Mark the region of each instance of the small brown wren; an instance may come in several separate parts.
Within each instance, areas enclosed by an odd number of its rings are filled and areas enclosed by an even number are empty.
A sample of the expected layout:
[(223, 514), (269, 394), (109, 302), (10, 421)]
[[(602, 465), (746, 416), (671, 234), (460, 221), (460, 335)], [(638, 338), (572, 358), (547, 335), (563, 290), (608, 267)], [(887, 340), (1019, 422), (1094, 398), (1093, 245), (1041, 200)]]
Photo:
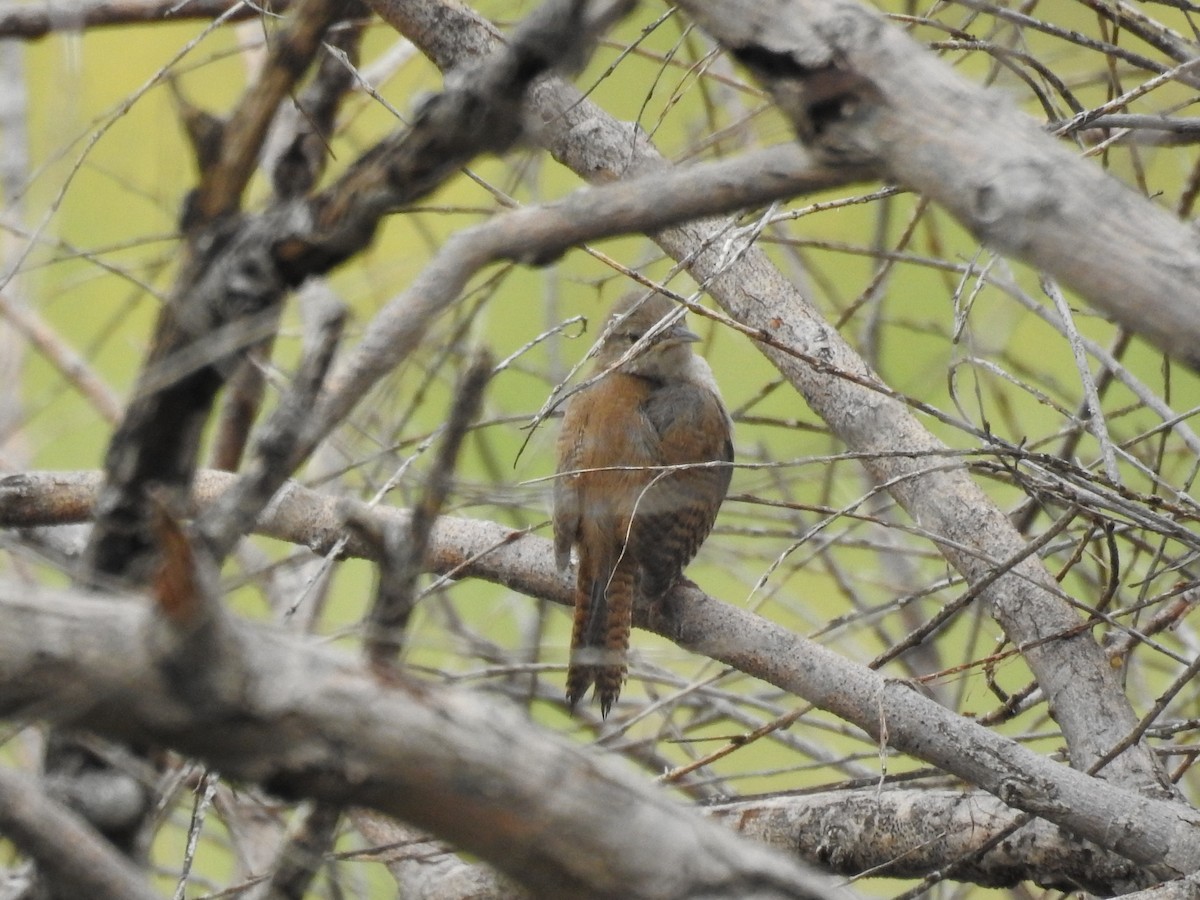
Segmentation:
[[(574, 619), (566, 694), (572, 709), (593, 683), (604, 718), (618, 698), (624, 679), (635, 595), (651, 600), (661, 598), (674, 586), (710, 532), (730, 482), (732, 457), (731, 422), (707, 362), (692, 352), (690, 344), (698, 340), (681, 319), (667, 326), (664, 322), (675, 306), (665, 295), (629, 295), (617, 303), (597, 351), (594, 372), (604, 376), (569, 399), (558, 442), (553, 524), (557, 565), (561, 570), (569, 566), (572, 547), (578, 552)], [(649, 342), (631, 359), (621, 360), (634, 344), (649, 334)]]

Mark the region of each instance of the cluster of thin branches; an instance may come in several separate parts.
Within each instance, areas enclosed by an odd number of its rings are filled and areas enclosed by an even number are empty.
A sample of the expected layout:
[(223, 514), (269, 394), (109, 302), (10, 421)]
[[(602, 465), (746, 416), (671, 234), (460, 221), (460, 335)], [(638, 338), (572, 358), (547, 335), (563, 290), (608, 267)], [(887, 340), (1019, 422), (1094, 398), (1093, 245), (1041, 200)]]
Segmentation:
[[(0, 43), (0, 93), (25, 96), (27, 80), (80, 31), (116, 24), (147, 33), (168, 13), (201, 20), (115, 109), (83, 124), (42, 160), (20, 152), (26, 109), (0, 109), (6, 244), (0, 306), (0, 372), (27, 390), (0, 400), (0, 576), (13, 582), (151, 586), (176, 660), (197, 658), (193, 626), (238, 611), (347, 648), (374, 677), (473, 690), (539, 724), (626, 759), (651, 781), (748, 833), (842, 872), (916, 878), (915, 895), (945, 880), (1127, 890), (1166, 876), (1139, 856), (1102, 861), (973, 789), (999, 791), (906, 738), (899, 699), (861, 717), (796, 688), (800, 661), (698, 620), (635, 632), (628, 686), (606, 722), (586, 703), (571, 717), (563, 695), (569, 590), (547, 562), (496, 553), (547, 533), (555, 415), (611, 301), (631, 289), (659, 289), (687, 305), (735, 420), (736, 470), (716, 530), (687, 574), (707, 593), (869, 669), (1012, 742), (1184, 807), (1197, 802), (1196, 626), (1198, 387), (1188, 329), (1170, 316), (1195, 298), (1164, 294), (1161, 310), (1109, 298), (1085, 251), (1057, 267), (1000, 213), (984, 226), (920, 179), (938, 163), (895, 158), (861, 138), (855, 114), (882, 90), (857, 60), (832, 65), (708, 21), (703, 10), (643, 7), (599, 37), (622, 10), (570, 3), (570, 26), (537, 12), (497, 56), (498, 28), (452, 3), (367, 3), (97, 3), (68, 16), (26, 5), (0, 11), (0, 34), (58, 44)], [(457, 859), (452, 847), (365, 810), (370, 798), (315, 787), (291, 767), (239, 786), (187, 756), (204, 741), (189, 735), (159, 759), (95, 736), (47, 737), (40, 723), (77, 717), (24, 704), (5, 747), (12, 765), (115, 766), (147, 791), (129, 850), (148, 855), (184, 896), (375, 896), (379, 860), (412, 896), (508, 895), (516, 889)], [(884, 13), (942, 63), (1025, 110), (1063, 148), (1185, 220), (1192, 214), (1200, 179), (1193, 151), (1198, 9), (1098, 0), (1033, 7), (958, 0)], [(200, 174), (187, 193), (160, 185), (159, 227), (129, 233), (118, 215), (96, 234), (75, 234), (66, 214), (102, 176), (137, 185), (141, 172), (110, 172), (100, 155), (140, 107), (170, 98)], [(1072, 642), (1095, 639), (1130, 715), (1089, 743), (1063, 716), (1108, 720), (1105, 709), (1064, 710), (1053, 655), (1078, 665)], [(119, 296), (84, 334), (40, 284), (58, 281), (69, 302)], [(825, 846), (833, 823), (867, 819), (863, 803), (892, 830)], [(1075, 202), (1050, 161), (1024, 182), (1051, 181), (1034, 211)], [(1022, 631), (1024, 589), (1072, 612)], [(1039, 861), (995, 849), (1007, 833), (1032, 835), (1057, 854)], [(987, 512), (947, 480), (966, 473), (1015, 537), (999, 540)], [(213, 72), (231, 84), (229, 109), (200, 108), (201, 85)], [(970, 791), (979, 832), (959, 843), (950, 809)], [(938, 823), (897, 859), (891, 839), (920, 820)], [(1106, 221), (1062, 239), (1123, 242)], [(932, 136), (946, 110), (899, 111)], [(590, 63), (588, 40), (547, 47), (554, 28), (599, 40)], [(35, 469), (89, 469), (107, 446), (105, 473), (42, 474)], [(1146, 259), (1186, 281), (1188, 260)], [(1013, 808), (1045, 816), (1043, 799), (1017, 796)], [(958, 136), (945, 117), (947, 185)], [(127, 347), (150, 348), (135, 382)], [(774, 293), (772, 277), (790, 285), (805, 308)], [(964, 198), (986, 219), (992, 198)], [(142, 311), (162, 316), (152, 338)], [(582, 94), (561, 94), (564, 72)]]

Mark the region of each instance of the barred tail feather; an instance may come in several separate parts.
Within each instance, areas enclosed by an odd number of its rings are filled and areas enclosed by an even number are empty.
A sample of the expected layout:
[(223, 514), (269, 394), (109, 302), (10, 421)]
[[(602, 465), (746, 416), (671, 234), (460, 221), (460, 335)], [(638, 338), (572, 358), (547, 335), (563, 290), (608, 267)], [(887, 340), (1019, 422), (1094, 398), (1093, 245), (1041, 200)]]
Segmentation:
[(596, 668), (596, 691), (600, 704), (602, 716), (606, 717), (619, 695), (627, 674), (627, 656), (631, 631), (636, 567), (631, 560), (623, 561), (616, 566), (609, 584), (607, 594), (607, 618), (603, 641), (603, 664)]
[(594, 683), (602, 714), (605, 718), (619, 696), (626, 674), (626, 659), (632, 620), (635, 566), (631, 562), (618, 562), (609, 575), (603, 566), (594, 578), (582, 563), (575, 596), (575, 609), (566, 695), (572, 710)]

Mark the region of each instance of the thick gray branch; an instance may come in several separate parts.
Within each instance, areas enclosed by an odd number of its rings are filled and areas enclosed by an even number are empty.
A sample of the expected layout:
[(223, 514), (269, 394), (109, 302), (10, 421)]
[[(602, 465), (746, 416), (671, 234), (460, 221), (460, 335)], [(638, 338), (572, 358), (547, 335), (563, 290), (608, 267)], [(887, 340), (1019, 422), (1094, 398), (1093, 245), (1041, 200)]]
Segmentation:
[(933, 789), (871, 789), (833, 790), (823, 793), (739, 801), (709, 807), (706, 811), (740, 831), (768, 844), (797, 851), (802, 858), (850, 877), (868, 870), (881, 877), (922, 878), (931, 872), (946, 870), (950, 879), (993, 887), (1013, 887), (1026, 880), (1063, 891), (1085, 890), (1108, 895), (1134, 875), (1129, 863), (1070, 840), (1059, 828), (1039, 819), (1028, 823), (983, 854), (981, 848), (1020, 822), (1022, 816), (990, 795), (972, 791)]
[(38, 589), (0, 582), (0, 715), (11, 718), (37, 711), (119, 740), (169, 746), (286, 798), (311, 797), (330, 804), (368, 806), (404, 819), (482, 857), (541, 896), (667, 898), (689, 896), (787, 898), (852, 896), (780, 855), (732, 833), (635, 778), (616, 761), (546, 731), (494, 697), (396, 678), (382, 683), (353, 660), (279, 630), (233, 620), (224, 621), (223, 653), (194, 684), (155, 649), (164, 624), (146, 602)]
[[(635, 624), (791, 692), (844, 719), (891, 746), (934, 765), (988, 791), (1012, 807), (1032, 812), (1143, 867), (1126, 887), (1200, 869), (1200, 813), (1172, 802), (1144, 797), (1053, 762), (942, 707), (909, 686), (887, 678), (749, 612), (711, 598), (695, 588), (681, 587), (670, 605), (680, 616), (667, 622), (641, 607)], [(564, 605), (572, 604), (572, 579), (555, 568), (550, 541), (489, 522), (444, 516), (435, 524), (426, 561), (432, 571), (457, 577), (477, 577)], [(49, 519), (38, 515), (38, 496), (55, 497), (53, 522), (86, 516), (100, 481), (95, 472), (13, 476), (0, 482), (0, 526), (31, 526)], [(348, 504), (289, 483), (264, 514), (257, 526), (258, 532), (326, 552), (339, 545)], [(233, 482), (233, 475), (206, 471), (197, 479), (195, 502), (207, 505)], [(408, 522), (408, 511), (358, 506), (355, 516), (377, 516), (401, 529)], [(351, 539), (343, 549), (347, 555), (372, 554), (374, 548)], [(0, 630), (0, 666), (4, 665), (7, 650)], [(6, 696), (7, 678), (0, 668), (0, 696)], [(6, 622), (0, 607), (0, 629)]]
[(985, 243), (1050, 273), (1121, 324), (1195, 367), (1200, 365), (1200, 242), (1195, 231), (1047, 135), (1031, 118), (1017, 111), (1001, 93), (977, 87), (856, 0), (683, 0), (678, 4), (762, 80), (809, 147), (832, 163), (838, 159), (881, 164), (893, 179), (939, 202)]

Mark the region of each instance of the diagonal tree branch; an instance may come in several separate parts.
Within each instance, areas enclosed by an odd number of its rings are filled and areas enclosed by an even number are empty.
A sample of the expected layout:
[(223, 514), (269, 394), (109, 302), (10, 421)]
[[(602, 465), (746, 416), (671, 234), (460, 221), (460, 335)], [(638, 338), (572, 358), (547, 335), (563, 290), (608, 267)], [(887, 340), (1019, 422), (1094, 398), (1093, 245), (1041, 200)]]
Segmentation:
[[(311, 797), (328, 804), (369, 806), (434, 832), (485, 859), (541, 896), (664, 898), (680, 897), (848, 898), (854, 895), (775, 852), (738, 836), (668, 798), (614, 761), (535, 725), (515, 710), (476, 693), (444, 688), (396, 676), (381, 683), (350, 658), (318, 648), (285, 632), (226, 618), (195, 632), (164, 619), (144, 603), (80, 593), (41, 591), (9, 583), (0, 585), (0, 716), (22, 716), (27, 709), (53, 710), (56, 718), (120, 740), (170, 746), (286, 798)], [(168, 663), (194, 635), (206, 646), (217, 636), (223, 652), (190, 682), (186, 672)], [(155, 636), (165, 628), (174, 634), (166, 647)]]
[[(1072, 287), (1086, 300), (1165, 351), (1200, 368), (1200, 247), (1191, 228), (1047, 135), (1032, 119), (1014, 110), (1000, 93), (978, 88), (856, 0), (721, 0), (714, 2), (683, 1), (679, 5), (738, 58), (767, 87), (804, 142), (828, 162), (878, 163), (897, 181), (940, 203), (984, 243), (1028, 262)], [(1180, 69), (1180, 76), (1194, 75), (1194, 59)]]
[[(1178, 803), (1145, 797), (1048, 760), (1006, 738), (949, 711), (907, 685), (855, 663), (754, 614), (712, 598), (694, 587), (680, 587), (668, 608), (679, 611), (679, 619), (665, 620), (659, 610), (638, 608), (635, 623), (692, 650), (787, 690), (856, 725), (873, 737), (936, 766), (992, 793), (1006, 804), (1037, 815), (1138, 864), (1139, 869), (1114, 886), (1125, 890), (1200, 868), (1200, 814)], [(549, 541), (489, 522), (442, 516), (432, 529), (426, 563), (430, 571), (457, 578), (476, 577), (567, 606), (572, 603), (572, 579), (556, 569)], [(406, 527), (410, 513), (340, 500), (289, 483), (259, 520), (257, 532), (327, 553), (340, 547), (346, 555), (371, 557), (378, 549), (369, 542), (345, 536), (346, 515), (379, 518), (379, 529)], [(0, 482), (0, 525), (28, 527), (51, 519), (36, 515), (40, 499), (58, 496), (56, 524), (87, 516), (100, 480), (95, 472), (16, 475)], [(227, 473), (206, 472), (197, 481), (194, 502), (202, 508), (216, 501), (235, 479)], [(30, 697), (61, 682), (27, 687)], [(0, 688), (7, 688), (7, 678), (0, 670)], [(11, 611), (12, 622), (20, 621), (20, 612)], [(1114, 860), (1111, 871), (1124, 871)]]
[[(849, 449), (864, 456), (864, 465), (877, 483), (883, 484), (923, 530), (950, 539), (938, 548), (973, 584), (994, 577), (990, 566), (980, 562), (990, 555), (1019, 560), (1025, 541), (961, 466), (929, 467), (922, 461), (947, 449), (903, 404), (865, 386), (878, 382), (870, 367), (757, 247), (750, 246), (731, 260), (720, 249), (733, 223), (707, 219), (658, 230), (652, 236), (670, 256), (681, 261), (732, 318), (790, 348), (791, 352), (765, 345), (764, 353)], [(1037, 559), (1026, 559), (1011, 571), (991, 581), (981, 597), (1009, 636), (1022, 650), (1046, 693), (1077, 768), (1087, 768), (1131, 732), (1138, 722), (1107, 660), (1089, 633), (1078, 630), (1079, 616), (1059, 594), (1054, 580)], [(661, 174), (668, 166), (642, 133), (617, 121), (562, 81), (550, 78), (531, 90), (529, 102), (544, 124), (537, 137), (560, 161), (590, 181), (599, 182)], [(466, 9), (437, 0), (371, 0), (373, 10), (404, 33), (443, 69), (461, 65), (472, 55), (489, 52), (498, 40), (494, 28)], [(1168, 791), (1161, 768), (1142, 743), (1124, 753), (1105, 770), (1110, 777), (1142, 788)], [(1187, 293), (1199, 282), (1177, 287)]]
[[(289, 288), (326, 271), (368, 246), (382, 215), (429, 192), (476, 154), (506, 149), (521, 133), (520, 103), (528, 85), (563, 60), (575, 61), (615, 12), (611, 3), (594, 15), (587, 0), (552, 0), (515, 31), (511, 47), (477, 66), (423, 105), (412, 127), (401, 129), (365, 153), (332, 186), (311, 198), (281, 200), (262, 213), (247, 216), (221, 215), (191, 233), (190, 255), (159, 318), (151, 351), (138, 378), (134, 398), (110, 443), (104, 464), (109, 478), (85, 562), (99, 581), (108, 576), (144, 584), (156, 566), (156, 548), (148, 501), (150, 492), (184, 495), (196, 465), (196, 452), (216, 394), (229, 376), (230, 360), (274, 330), (275, 310)], [(228, 209), (228, 191), (221, 191), (225, 199), (201, 210), (206, 215)], [(263, 89), (263, 96), (276, 97), (279, 91)], [(327, 9), (315, 0), (314, 15)], [(257, 130), (247, 127), (252, 142)]]

